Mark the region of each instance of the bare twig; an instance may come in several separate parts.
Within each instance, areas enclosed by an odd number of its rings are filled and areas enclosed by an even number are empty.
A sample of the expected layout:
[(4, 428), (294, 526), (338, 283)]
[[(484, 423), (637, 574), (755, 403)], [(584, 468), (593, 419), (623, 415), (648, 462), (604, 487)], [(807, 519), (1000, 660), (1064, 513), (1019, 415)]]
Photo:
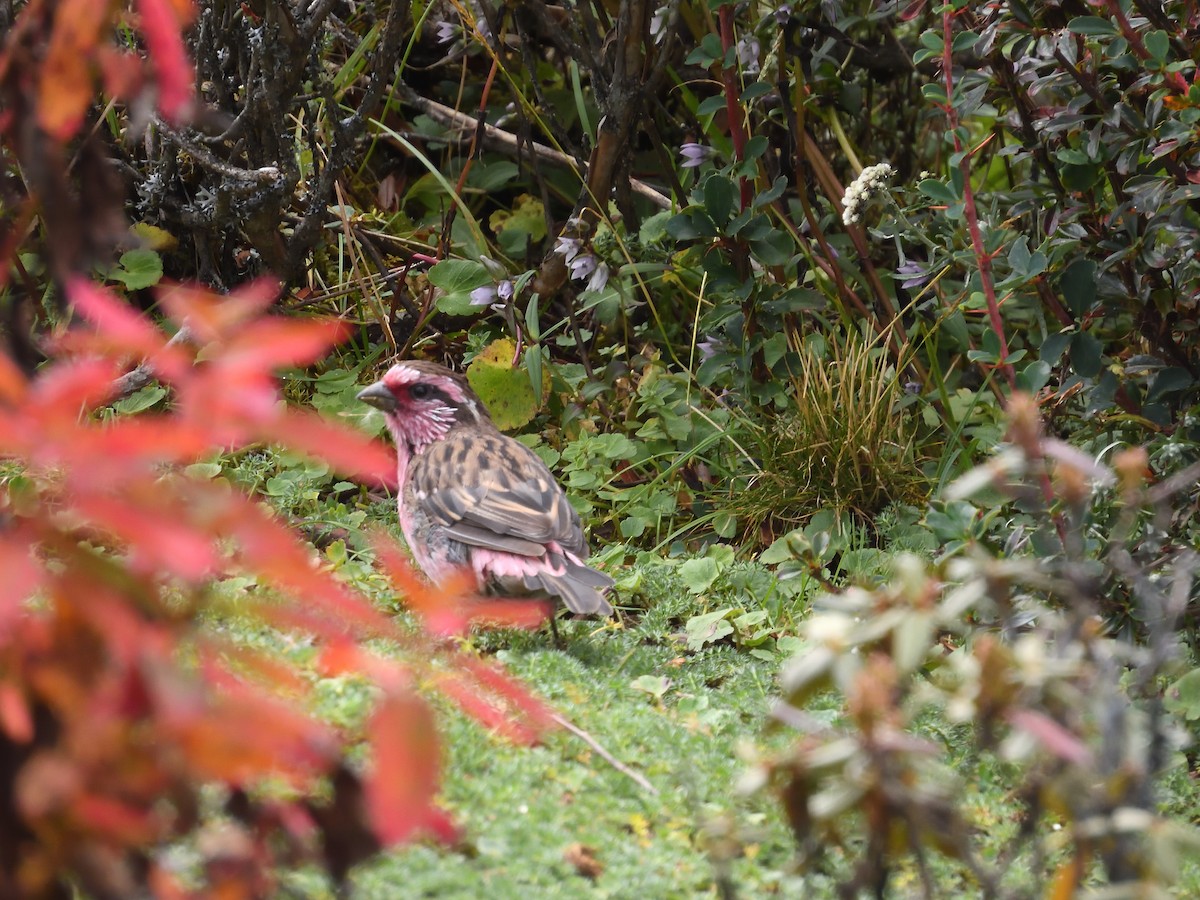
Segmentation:
[[(113, 402), (131, 394), (149, 384), (155, 377), (152, 361), (145, 361), (129, 372), (113, 381), (113, 393), (109, 402)], [(188, 326), (184, 324), (168, 342), (167, 346), (176, 345), (191, 340), (193, 335)]]
[[(570, 169), (579, 174), (578, 163), (570, 155), (536, 142), (521, 142), (517, 136), (485, 123), (483, 130), (483, 144), (490, 149), (516, 156), (523, 150), (534, 154), (541, 160)], [(477, 126), (476, 118), (424, 97), (402, 86), (399, 92), (404, 102), (419, 109), (436, 121), (448, 127), (459, 128), (473, 132)], [(655, 188), (639, 180), (631, 179), (631, 186), (635, 194), (663, 209), (673, 208), (671, 199)]]
[(263, 187), (273, 185), (282, 177), (280, 169), (274, 166), (268, 166), (255, 169), (247, 169), (232, 165), (219, 159), (206, 149), (193, 142), (161, 120), (156, 117), (155, 124), (164, 138), (191, 156), (201, 167), (221, 176), (232, 183), (225, 185), (234, 193), (250, 193)]
[(619, 761), (601, 745), (588, 733), (564, 717), (556, 713), (551, 713), (550, 717), (558, 724), (585, 742), (599, 755), (615, 769), (628, 777), (649, 793), (657, 795), (658, 791), (646, 778), (639, 773), (632, 770)]

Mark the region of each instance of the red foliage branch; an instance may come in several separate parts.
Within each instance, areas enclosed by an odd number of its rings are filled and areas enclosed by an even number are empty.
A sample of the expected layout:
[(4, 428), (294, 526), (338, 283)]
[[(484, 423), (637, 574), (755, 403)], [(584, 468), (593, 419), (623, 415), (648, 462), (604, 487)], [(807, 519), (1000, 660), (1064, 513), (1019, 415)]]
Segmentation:
[[(200, 785), (216, 782), (230, 790), (233, 840), (213, 841), (204, 896), (238, 872), (240, 897), (269, 893), (273, 865), (302, 856), (320, 859), (335, 877), (378, 848), (426, 834), (450, 840), (454, 826), (435, 802), (441, 755), (432, 710), (414, 685), (438, 685), (467, 712), (513, 740), (534, 741), (551, 721), (546, 709), (504, 673), (441, 646), (441, 636), (467, 628), (475, 617), (530, 624), (531, 609), (455, 601), (416, 580), (388, 537), (373, 540), (383, 563), (428, 627), (422, 634), (406, 630), (318, 564), (312, 552), (272, 513), (219, 480), (191, 479), (181, 468), (213, 451), (267, 441), (319, 456), (345, 472), (380, 484), (392, 479), (393, 455), (363, 435), (282, 405), (271, 370), (317, 360), (344, 330), (336, 323), (263, 316), (276, 288), (256, 282), (226, 298), (179, 286), (160, 291), (160, 306), (200, 344), (172, 341), (113, 294), (82, 280), (69, 285), (72, 304), (94, 327), (72, 331), (59, 344), (66, 355), (28, 381), (8, 357), (0, 355), (0, 480), (0, 802), (0, 896), (63, 897), (68, 878), (96, 897), (129, 897), (151, 890), (166, 896), (189, 896), (155, 860), (154, 849), (206, 827), (198, 811)], [(379, 687), (379, 701), (365, 728), (376, 764), (360, 778), (344, 762), (345, 736), (304, 711), (309, 681), (288, 663), (236, 645), (206, 623), (205, 610), (220, 578), (250, 572), (265, 589), (248, 601), (247, 610), (275, 629), (302, 631), (324, 645), (322, 671), (368, 677)], [(169, 413), (103, 420), (98, 415), (124, 362), (147, 360), (176, 398)], [(255, 788), (268, 776), (291, 799), (251, 800)], [(366, 638), (384, 638), (400, 649), (394, 658), (364, 647)], [(333, 794), (325, 805), (309, 799), (323, 778)]]

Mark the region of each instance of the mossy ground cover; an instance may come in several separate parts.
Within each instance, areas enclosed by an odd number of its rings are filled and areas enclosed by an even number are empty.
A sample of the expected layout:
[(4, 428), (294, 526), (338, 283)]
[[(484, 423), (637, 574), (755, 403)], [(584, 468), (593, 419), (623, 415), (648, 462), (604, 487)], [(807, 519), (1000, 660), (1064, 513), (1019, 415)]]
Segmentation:
[[(722, 559), (713, 569), (671, 555), (607, 549), (598, 555), (625, 561), (614, 574), (625, 589), (615, 598), (621, 614), (614, 622), (560, 619), (561, 642), (557, 647), (549, 631), (477, 631), (466, 641), (469, 651), (500, 661), (558, 712), (655, 787), (653, 794), (611, 765), (583, 739), (563, 729), (550, 733), (538, 747), (516, 746), (486, 731), (445, 701), (438, 701), (444, 758), (442, 801), (462, 830), (457, 847), (423, 843), (393, 851), (354, 873), (352, 896), (361, 898), (460, 897), (519, 898), (564, 897), (663, 898), (707, 896), (836, 896), (835, 885), (849, 875), (857, 847), (833, 848), (799, 868), (794, 841), (778, 799), (770, 789), (742, 790), (753, 757), (785, 751), (799, 735), (772, 722), (771, 711), (779, 694), (778, 677), (817, 590), (781, 591), (767, 567), (718, 554), (690, 559)], [(968, 728), (931, 713), (918, 720), (919, 734), (939, 747), (961, 782), (964, 808), (986, 864), (1000, 860), (1023, 826), (1023, 805), (1010, 787), (1012, 773), (1002, 760), (974, 754)], [(407, 615), (389, 585), (373, 569), (358, 532), (371, 525), (395, 528), (392, 501), (347, 496), (324, 502), (302, 491), (272, 498), (282, 513), (346, 536), (324, 547), (323, 555), (341, 576), (375, 593), (381, 604)], [(689, 648), (689, 620), (731, 606), (750, 613), (767, 608), (771, 637), (748, 646), (741, 631)], [(362, 681), (326, 677), (318, 682), (319, 714), (352, 729), (370, 709), (370, 688)], [(256, 627), (236, 616), (236, 601), (219, 613), (245, 641), (297, 658), (316, 657), (316, 648)], [(1007, 870), (1002, 885), (1015, 896), (1036, 896), (1044, 888), (1056, 858), (1034, 862), (1026, 851)], [(1164, 781), (1162, 804), (1171, 816), (1194, 821), (1200, 793), (1182, 765)], [(934, 855), (929, 868), (939, 888), (965, 898), (979, 890), (961, 866)], [(920, 895), (920, 876), (914, 860), (900, 856), (888, 896)], [(333, 897), (327, 881), (304, 870), (285, 877), (291, 896)], [(1200, 862), (1185, 862), (1175, 897), (1200, 896)], [(833, 696), (819, 697), (807, 709), (819, 722), (838, 725), (840, 711)], [(268, 454), (234, 464), (226, 474), (237, 476), (272, 463)], [(892, 550), (886, 544), (871, 560), (883, 568)], [(1053, 816), (1037, 823), (1053, 845)], [(229, 593), (255, 589), (252, 584), (232, 582)]]

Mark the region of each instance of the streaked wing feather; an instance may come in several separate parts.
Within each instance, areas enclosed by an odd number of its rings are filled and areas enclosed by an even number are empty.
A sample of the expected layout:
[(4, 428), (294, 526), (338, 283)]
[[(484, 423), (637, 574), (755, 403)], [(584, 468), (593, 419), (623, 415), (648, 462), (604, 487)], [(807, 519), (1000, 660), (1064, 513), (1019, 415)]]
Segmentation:
[(472, 545), (495, 551), (511, 553), (523, 556), (540, 557), (545, 552), (542, 544), (516, 537), (499, 534), (492, 530), (460, 522), (446, 528), (446, 534), (453, 539)]
[[(527, 555), (541, 555), (541, 546), (535, 554), (497, 544), (511, 539), (539, 545), (554, 541), (574, 553), (586, 556), (587, 550), (579, 519), (552, 475), (539, 458), (521, 443), (502, 435), (459, 434), (428, 450), (411, 472), (413, 488), (424, 496), (427, 511), (443, 526), (462, 529), (460, 539), (466, 543)], [(447, 480), (445, 474), (455, 472), (455, 481)]]

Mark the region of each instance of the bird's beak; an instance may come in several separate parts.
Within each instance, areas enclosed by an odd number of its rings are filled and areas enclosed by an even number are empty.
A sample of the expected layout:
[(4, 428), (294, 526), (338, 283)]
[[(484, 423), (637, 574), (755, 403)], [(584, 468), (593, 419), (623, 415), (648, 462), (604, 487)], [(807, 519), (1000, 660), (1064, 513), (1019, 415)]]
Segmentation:
[(370, 385), (357, 394), (357, 399), (385, 412), (392, 412), (396, 410), (398, 405), (392, 391), (381, 381)]

